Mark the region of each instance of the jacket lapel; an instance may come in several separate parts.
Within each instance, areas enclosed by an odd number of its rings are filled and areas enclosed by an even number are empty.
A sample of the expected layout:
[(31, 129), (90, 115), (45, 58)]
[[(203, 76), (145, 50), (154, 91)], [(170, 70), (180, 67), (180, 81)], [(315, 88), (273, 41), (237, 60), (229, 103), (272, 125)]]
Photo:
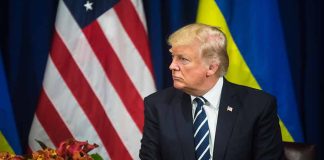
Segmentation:
[(233, 89), (230, 83), (224, 78), (224, 83), (222, 89), (221, 97), (218, 116), (216, 131), (214, 147), (213, 154), (213, 159), (216, 160), (223, 160), (225, 155), (227, 146), (228, 146), (228, 142), (232, 132), (239, 110), (239, 103), (238, 98)]
[(180, 140), (182, 151), (183, 156), (185, 160), (195, 160), (194, 147), (193, 130), (192, 109), (191, 105), (192, 107), (190, 96), (184, 93), (180, 94), (180, 99), (175, 98), (172, 105), (174, 106), (174, 110), (173, 115), (175, 119), (177, 133)]

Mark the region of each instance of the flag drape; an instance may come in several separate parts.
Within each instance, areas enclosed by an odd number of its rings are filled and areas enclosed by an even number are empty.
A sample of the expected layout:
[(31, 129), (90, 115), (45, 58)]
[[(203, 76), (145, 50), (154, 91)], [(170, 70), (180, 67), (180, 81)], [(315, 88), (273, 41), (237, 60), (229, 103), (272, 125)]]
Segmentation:
[(8, 143), (6, 139), (3, 135), (1, 131), (0, 132), (0, 152), (5, 152), (14, 153), (13, 149), (11, 147)]
[(51, 147), (57, 147), (60, 142), (68, 138), (75, 138), (79, 140), (87, 140), (92, 143), (97, 143), (100, 147), (96, 150), (105, 159), (137, 159), (144, 120), (143, 111), (143, 98), (155, 91), (153, 72), (148, 44), (145, 18), (141, 1), (134, 0), (106, 1), (74, 1), (60, 0), (58, 7), (52, 44), (46, 68), (41, 94), (29, 136), (29, 146), (32, 151), (39, 148), (34, 139), (36, 138), (44, 142)]
[(264, 90), (277, 97), (278, 111), (283, 138), (286, 141), (303, 141), (303, 136), (301, 128), (297, 104), (293, 89), (293, 86), (288, 61), (280, 18), (278, 8), (277, 1), (272, 0), (268, 1), (259, 1), (255, 0), (241, 1), (240, 0), (228, 1), (200, 0), (198, 9), (197, 22), (204, 23), (211, 25), (218, 26), (224, 31), (228, 38), (228, 48), (230, 63), (228, 73), (226, 76), (230, 81), (255, 88)]
[(6, 151), (12, 153), (21, 153), (21, 148), (19, 139), (16, 127), (16, 125), (13, 113), (9, 95), (8, 90), (7, 83), (5, 75), (3, 63), (1, 49), (0, 51), (0, 151)]

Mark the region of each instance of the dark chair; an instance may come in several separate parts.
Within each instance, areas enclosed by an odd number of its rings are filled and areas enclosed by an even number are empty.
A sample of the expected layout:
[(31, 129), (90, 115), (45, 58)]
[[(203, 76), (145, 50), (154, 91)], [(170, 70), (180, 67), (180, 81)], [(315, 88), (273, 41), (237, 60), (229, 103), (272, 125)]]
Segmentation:
[(301, 143), (289, 142), (284, 142), (284, 150), (285, 160), (315, 160), (315, 146), (313, 145)]

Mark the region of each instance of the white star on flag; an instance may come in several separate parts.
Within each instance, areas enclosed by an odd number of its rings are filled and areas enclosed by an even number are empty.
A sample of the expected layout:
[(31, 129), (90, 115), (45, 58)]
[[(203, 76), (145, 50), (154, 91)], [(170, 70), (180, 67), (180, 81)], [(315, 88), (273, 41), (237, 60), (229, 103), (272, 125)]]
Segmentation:
[(94, 4), (91, 2), (87, 1), (86, 4), (84, 4), (85, 9), (86, 7), (86, 11), (91, 10), (93, 10), (92, 5)]

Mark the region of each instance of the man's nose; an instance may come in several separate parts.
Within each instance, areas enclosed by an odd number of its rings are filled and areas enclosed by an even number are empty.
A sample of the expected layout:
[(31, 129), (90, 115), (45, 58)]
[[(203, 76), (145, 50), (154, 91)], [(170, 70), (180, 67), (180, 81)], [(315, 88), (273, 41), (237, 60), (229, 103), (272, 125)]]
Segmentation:
[(169, 69), (172, 70), (179, 70), (179, 68), (178, 64), (177, 64), (175, 59), (172, 59), (172, 61), (170, 65), (169, 64)]

